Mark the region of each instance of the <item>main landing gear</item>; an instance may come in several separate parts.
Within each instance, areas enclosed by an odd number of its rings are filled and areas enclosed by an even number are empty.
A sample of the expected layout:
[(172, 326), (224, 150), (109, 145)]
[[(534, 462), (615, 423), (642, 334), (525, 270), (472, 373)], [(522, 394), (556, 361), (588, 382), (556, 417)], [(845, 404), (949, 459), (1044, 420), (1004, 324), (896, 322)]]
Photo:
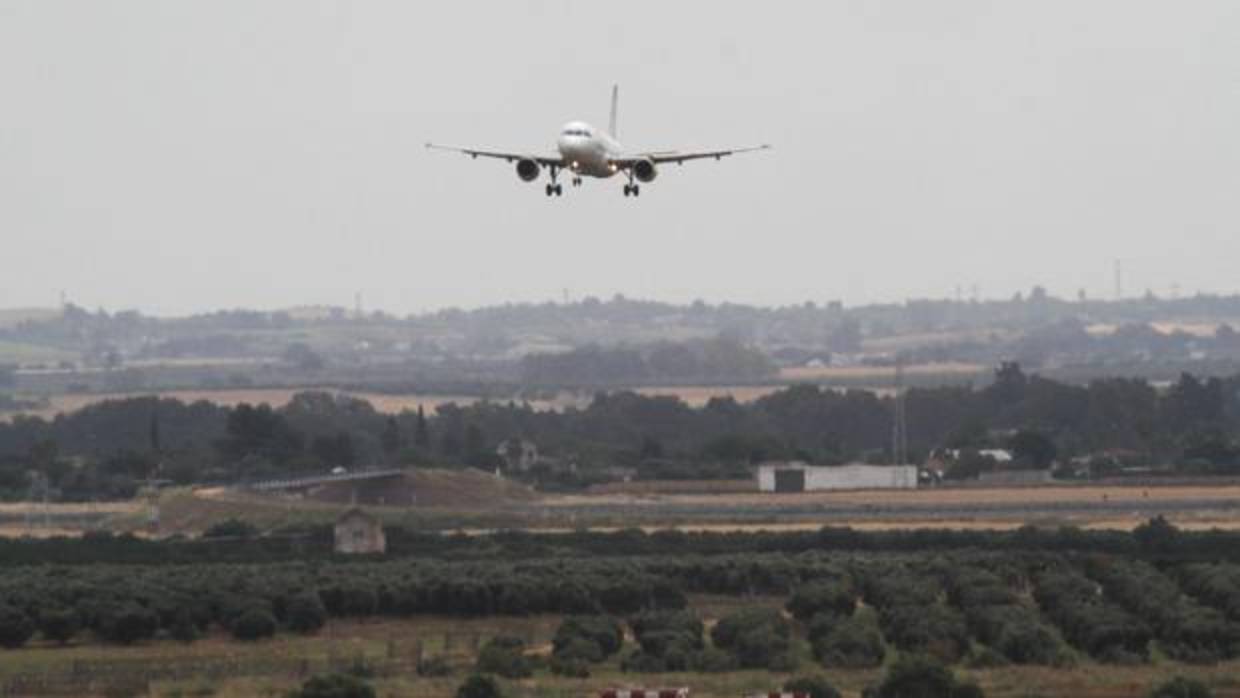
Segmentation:
[(554, 166), (549, 168), (551, 183), (546, 185), (545, 190), (547, 196), (561, 196), (563, 192), (562, 185), (557, 183), (558, 169)]

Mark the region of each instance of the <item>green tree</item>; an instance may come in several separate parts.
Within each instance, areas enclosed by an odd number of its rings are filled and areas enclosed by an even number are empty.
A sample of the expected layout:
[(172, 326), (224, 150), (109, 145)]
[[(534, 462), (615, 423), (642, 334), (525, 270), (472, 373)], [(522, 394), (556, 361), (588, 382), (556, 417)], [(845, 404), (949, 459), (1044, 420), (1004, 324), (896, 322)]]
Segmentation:
[(25, 644), (34, 633), (35, 629), (34, 624), (24, 612), (8, 604), (0, 604), (0, 646), (11, 649), (18, 648)]
[(863, 693), (864, 698), (982, 698), (983, 694), (975, 684), (959, 681), (948, 667), (931, 658), (917, 655), (910, 655), (899, 658), (889, 669), (883, 680), (878, 686), (869, 688)]
[(100, 629), (102, 635), (106, 641), (122, 644), (130, 644), (153, 637), (159, 628), (159, 619), (157, 614), (150, 609), (132, 602), (126, 602), (105, 613)]
[(81, 620), (79, 615), (75, 610), (67, 608), (50, 608), (40, 611), (38, 620), (39, 630), (45, 638), (63, 645), (67, 643), (81, 628)]
[(277, 626), (276, 621), (270, 612), (262, 609), (251, 609), (242, 613), (232, 624), (231, 631), (234, 637), (240, 640), (252, 641), (274, 636)]
[(314, 633), (324, 625), (327, 619), (327, 612), (318, 593), (311, 591), (293, 596), (288, 603), (286, 611), (286, 626), (292, 631), (304, 634)]

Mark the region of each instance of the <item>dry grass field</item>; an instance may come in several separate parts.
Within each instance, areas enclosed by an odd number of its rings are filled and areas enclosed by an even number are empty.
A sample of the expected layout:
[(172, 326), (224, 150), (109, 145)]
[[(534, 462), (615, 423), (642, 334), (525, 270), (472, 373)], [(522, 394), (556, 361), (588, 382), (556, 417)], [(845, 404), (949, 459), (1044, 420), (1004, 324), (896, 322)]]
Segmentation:
[[(824, 366), (820, 367), (792, 367), (781, 369), (780, 374), (781, 381), (828, 382), (835, 380), (868, 380), (889, 382), (895, 378), (895, 367), (877, 366)], [(905, 376), (954, 376), (962, 378), (985, 375), (991, 370), (991, 366), (961, 362), (940, 362), (908, 365), (903, 368)]]

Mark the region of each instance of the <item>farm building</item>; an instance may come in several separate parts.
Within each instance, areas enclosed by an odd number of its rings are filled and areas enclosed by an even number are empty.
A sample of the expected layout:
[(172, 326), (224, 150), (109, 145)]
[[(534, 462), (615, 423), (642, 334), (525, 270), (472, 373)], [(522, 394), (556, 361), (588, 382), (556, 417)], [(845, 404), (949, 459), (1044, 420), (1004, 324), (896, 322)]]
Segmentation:
[(386, 540), (381, 523), (378, 519), (355, 507), (346, 511), (338, 518), (334, 528), (334, 552), (345, 554), (383, 554), (386, 549)]
[(918, 477), (918, 468), (912, 465), (894, 466), (883, 466), (856, 464), (837, 466), (811, 466), (799, 461), (765, 463), (758, 467), (758, 490), (765, 492), (795, 492), (825, 490), (890, 489), (913, 489), (917, 487)]

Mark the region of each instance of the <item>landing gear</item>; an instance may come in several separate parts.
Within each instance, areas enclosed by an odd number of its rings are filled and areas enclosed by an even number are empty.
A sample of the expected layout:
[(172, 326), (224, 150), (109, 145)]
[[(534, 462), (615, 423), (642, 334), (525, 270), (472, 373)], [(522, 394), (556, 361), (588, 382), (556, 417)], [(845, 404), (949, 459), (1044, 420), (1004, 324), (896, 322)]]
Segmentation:
[(581, 187), (583, 179), (579, 176), (574, 176), (572, 179), (572, 187)]
[(636, 182), (634, 169), (631, 167), (626, 169), (629, 182), (624, 187), (624, 194), (626, 197), (631, 196), (635, 197), (639, 196), (640, 190), (639, 186)]
[(547, 196), (561, 196), (563, 191), (561, 185), (557, 183), (558, 171), (556, 167), (549, 168), (551, 183), (547, 184), (545, 190)]

